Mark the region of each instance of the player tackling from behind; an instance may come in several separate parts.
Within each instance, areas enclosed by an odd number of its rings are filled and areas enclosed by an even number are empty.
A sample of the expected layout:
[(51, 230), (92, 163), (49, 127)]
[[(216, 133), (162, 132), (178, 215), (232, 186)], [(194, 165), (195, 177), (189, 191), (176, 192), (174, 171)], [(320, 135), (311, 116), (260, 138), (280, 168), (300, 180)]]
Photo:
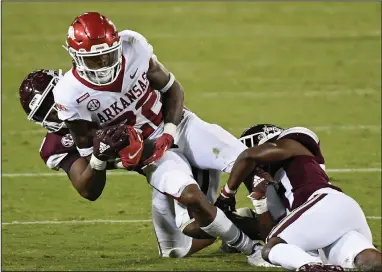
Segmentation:
[[(331, 185), (324, 169), (324, 159), (321, 152), (319, 140), (316, 134), (308, 129), (300, 127), (289, 128), (285, 130), (273, 125), (257, 125), (245, 131), (241, 138), (250, 148), (241, 153), (235, 163), (226, 185), (233, 193), (246, 178), (254, 173), (258, 174), (265, 170), (270, 174), (263, 174), (263, 180), (254, 180), (254, 193), (250, 195), (257, 210), (263, 213), (267, 211), (266, 199), (262, 198), (265, 184), (272, 182), (280, 183), (285, 207), (291, 212), (273, 228), (267, 238), (266, 244), (262, 250), (263, 258), (273, 264), (278, 265), (290, 270), (307, 271), (343, 271), (343, 268), (351, 268), (360, 267), (366, 270), (381, 271), (382, 254), (372, 245), (372, 235), (364, 214), (362, 210), (356, 201), (342, 192), (340, 188)], [(327, 265), (307, 252), (320, 250), (323, 255), (322, 259)], [(226, 194), (226, 205), (234, 205), (235, 194)]]
[[(94, 129), (120, 124), (126, 124), (134, 127), (136, 131), (129, 131), (130, 134), (142, 135), (142, 137), (131, 137), (134, 141), (127, 147), (122, 150), (118, 150), (123, 166), (127, 168), (136, 167), (138, 163), (143, 167), (148, 181), (155, 189), (173, 198), (185, 209), (189, 211), (193, 218), (185, 217), (177, 221), (177, 227), (188, 235), (197, 238), (206, 234), (213, 237), (218, 237), (247, 255), (251, 255), (259, 248), (257, 243), (251, 240), (232, 223), (221, 210), (212, 205), (203, 193), (192, 175), (191, 167), (230, 172), (235, 159), (246, 147), (237, 139), (219, 126), (204, 122), (183, 106), (184, 95), (182, 86), (175, 78), (158, 60), (153, 52), (153, 48), (141, 34), (130, 30), (118, 32), (112, 22), (106, 17), (96, 12), (88, 12), (77, 17), (69, 27), (66, 43), (66, 48), (72, 58), (73, 66), (59, 82), (53, 92), (55, 101), (59, 110), (58, 116), (68, 127), (81, 156), (90, 158), (90, 164), (94, 171), (104, 171), (107, 161), (96, 154), (106, 153), (113, 149), (110, 144), (103, 143), (99, 146), (93, 146)], [(146, 143), (150, 141), (154, 143), (152, 154), (141, 163), (140, 160), (143, 147), (142, 140)], [(202, 233), (195, 233), (190, 224), (197, 224)]]

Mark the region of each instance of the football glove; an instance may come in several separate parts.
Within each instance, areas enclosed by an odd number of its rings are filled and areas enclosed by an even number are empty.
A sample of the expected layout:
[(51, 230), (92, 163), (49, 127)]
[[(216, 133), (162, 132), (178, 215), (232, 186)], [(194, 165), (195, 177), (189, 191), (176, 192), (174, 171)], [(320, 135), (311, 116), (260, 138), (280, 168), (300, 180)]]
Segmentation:
[(136, 166), (139, 164), (142, 154), (144, 148), (143, 137), (134, 128), (130, 126), (126, 126), (126, 131), (129, 137), (129, 144), (121, 149), (119, 151), (119, 155), (121, 159), (123, 167), (131, 170)]
[(106, 161), (114, 159), (118, 156), (118, 151), (129, 144), (129, 136), (125, 129), (125, 125), (116, 125), (97, 130), (93, 139), (93, 155), (98, 159), (102, 161)]
[(167, 133), (163, 133), (161, 137), (154, 143), (154, 148), (153, 155), (143, 162), (142, 166), (145, 167), (153, 163), (161, 158), (168, 149), (172, 146), (174, 142), (174, 137)]
[(216, 201), (214, 205), (220, 209), (225, 213), (230, 212), (234, 212), (236, 209), (236, 200), (235, 195), (236, 191), (234, 192), (230, 192), (227, 185), (225, 185), (222, 189), (219, 196)]

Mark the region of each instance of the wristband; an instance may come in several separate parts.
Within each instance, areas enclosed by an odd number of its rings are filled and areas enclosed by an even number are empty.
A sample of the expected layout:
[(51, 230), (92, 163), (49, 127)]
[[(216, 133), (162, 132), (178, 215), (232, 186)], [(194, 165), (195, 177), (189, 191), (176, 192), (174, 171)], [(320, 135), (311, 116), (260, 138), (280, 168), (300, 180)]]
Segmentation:
[(89, 162), (90, 167), (93, 169), (100, 171), (105, 170), (107, 165), (107, 162), (105, 161), (100, 160), (92, 154), (91, 158)]
[(175, 124), (171, 123), (166, 123), (164, 126), (164, 131), (162, 132), (170, 135), (171, 135), (173, 138), (176, 132), (177, 126)]
[(169, 79), (169, 80), (167, 84), (160, 90), (159, 91), (159, 92), (164, 93), (165, 93), (170, 89), (173, 84), (175, 80), (175, 78), (173, 74), (171, 73), (170, 72)]
[(268, 211), (267, 203), (267, 199), (265, 198), (259, 200), (253, 199), (252, 198), (252, 202), (254, 206), (256, 214), (262, 214)]
[(238, 190), (233, 190), (229, 189), (228, 185), (227, 184), (223, 187), (222, 191), (222, 195), (227, 196), (231, 195), (235, 195), (237, 191)]

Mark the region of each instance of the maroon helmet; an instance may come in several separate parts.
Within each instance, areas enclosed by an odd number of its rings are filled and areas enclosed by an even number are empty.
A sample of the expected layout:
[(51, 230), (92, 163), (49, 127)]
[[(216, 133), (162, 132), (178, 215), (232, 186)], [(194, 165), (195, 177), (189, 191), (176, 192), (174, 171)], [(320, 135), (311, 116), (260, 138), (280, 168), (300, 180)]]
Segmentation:
[(50, 132), (55, 132), (61, 129), (65, 124), (58, 118), (56, 105), (55, 104), (52, 90), (57, 83), (62, 74), (61, 70), (57, 71), (51, 70), (37, 70), (39, 71), (34, 71), (28, 74), (21, 84), (19, 90), (19, 97), (21, 105), (28, 116), (28, 120), (31, 120), (41, 125)]
[(75, 63), (75, 68), (81, 77), (92, 84), (100, 86), (107, 85), (115, 81), (121, 69), (122, 59), (122, 45), (116, 28), (112, 22), (106, 17), (96, 12), (87, 12), (77, 17), (69, 27), (67, 37), (65, 49), (69, 52)]
[(253, 147), (264, 143), (278, 136), (282, 133), (284, 129), (280, 127), (270, 124), (259, 124), (251, 127), (245, 130), (240, 137), (239, 140), (248, 147)]

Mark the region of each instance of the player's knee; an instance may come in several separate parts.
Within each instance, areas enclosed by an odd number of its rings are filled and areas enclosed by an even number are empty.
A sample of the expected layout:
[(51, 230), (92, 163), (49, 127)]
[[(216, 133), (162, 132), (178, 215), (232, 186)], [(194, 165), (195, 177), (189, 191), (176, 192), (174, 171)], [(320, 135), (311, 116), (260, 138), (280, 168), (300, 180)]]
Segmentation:
[(270, 239), (269, 239), (267, 243), (264, 246), (261, 253), (262, 253), (262, 258), (268, 262), (270, 262), (269, 259), (269, 254), (272, 248), (276, 245), (282, 243), (286, 243), (285, 241), (278, 237), (274, 237)]
[(367, 249), (359, 253), (355, 258), (354, 263), (364, 271), (381, 271), (382, 267), (382, 253), (375, 249)]

